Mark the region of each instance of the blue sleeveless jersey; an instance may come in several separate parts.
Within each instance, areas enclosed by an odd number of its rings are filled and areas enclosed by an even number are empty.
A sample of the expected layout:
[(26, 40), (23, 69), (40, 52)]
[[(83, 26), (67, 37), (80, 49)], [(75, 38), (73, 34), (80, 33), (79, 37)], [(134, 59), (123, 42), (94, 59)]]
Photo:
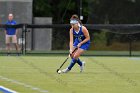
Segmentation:
[[(75, 38), (73, 46), (76, 47), (77, 47), (78, 44), (83, 41), (86, 37), (85, 37), (83, 32), (82, 31), (82, 27), (81, 25), (79, 32), (77, 34), (76, 31), (73, 29), (74, 40)], [(90, 40), (86, 42), (87, 43), (82, 44), (80, 48), (84, 50), (88, 50), (90, 44)]]

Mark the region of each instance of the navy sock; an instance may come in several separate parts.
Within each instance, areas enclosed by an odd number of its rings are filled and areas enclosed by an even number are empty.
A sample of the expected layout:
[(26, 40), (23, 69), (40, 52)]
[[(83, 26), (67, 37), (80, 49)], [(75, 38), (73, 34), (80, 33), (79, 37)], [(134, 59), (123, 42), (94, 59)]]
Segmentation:
[(69, 70), (71, 70), (73, 66), (74, 66), (77, 61), (76, 59), (72, 58), (70, 65), (68, 67)]
[(82, 66), (82, 63), (80, 59), (78, 57), (77, 63), (81, 66)]

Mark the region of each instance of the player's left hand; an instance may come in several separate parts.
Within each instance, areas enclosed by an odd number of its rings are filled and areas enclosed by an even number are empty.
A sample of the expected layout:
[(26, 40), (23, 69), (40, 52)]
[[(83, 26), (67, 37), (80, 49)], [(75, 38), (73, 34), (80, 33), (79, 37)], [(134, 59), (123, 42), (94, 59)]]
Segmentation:
[(81, 47), (82, 44), (80, 42), (77, 46), (78, 48)]

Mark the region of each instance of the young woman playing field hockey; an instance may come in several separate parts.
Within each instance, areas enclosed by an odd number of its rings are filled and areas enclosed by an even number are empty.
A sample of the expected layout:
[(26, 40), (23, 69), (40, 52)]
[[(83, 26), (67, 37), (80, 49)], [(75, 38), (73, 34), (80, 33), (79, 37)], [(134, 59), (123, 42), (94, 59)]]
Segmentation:
[[(82, 72), (85, 64), (85, 62), (82, 62), (79, 58), (82, 53), (84, 53), (85, 50), (89, 50), (88, 49), (90, 45), (90, 38), (89, 33), (86, 27), (82, 25), (81, 21), (80, 20), (77, 15), (72, 15), (71, 19), (70, 20), (71, 28), (69, 33), (70, 35), (70, 40), (69, 44), (70, 50), (70, 55), (72, 59), (70, 64), (67, 68), (62, 70), (62, 73), (66, 73), (69, 72), (76, 63), (80, 66), (80, 72)], [(77, 49), (73, 54), (72, 52), (76, 47)]]

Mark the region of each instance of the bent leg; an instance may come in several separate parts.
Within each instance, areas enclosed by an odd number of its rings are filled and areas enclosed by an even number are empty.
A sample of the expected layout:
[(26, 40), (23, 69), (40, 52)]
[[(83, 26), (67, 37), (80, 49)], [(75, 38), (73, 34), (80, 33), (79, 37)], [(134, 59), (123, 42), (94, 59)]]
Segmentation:
[(72, 58), (70, 65), (68, 67), (69, 70), (71, 70), (73, 66), (74, 66), (77, 61), (77, 59)]

